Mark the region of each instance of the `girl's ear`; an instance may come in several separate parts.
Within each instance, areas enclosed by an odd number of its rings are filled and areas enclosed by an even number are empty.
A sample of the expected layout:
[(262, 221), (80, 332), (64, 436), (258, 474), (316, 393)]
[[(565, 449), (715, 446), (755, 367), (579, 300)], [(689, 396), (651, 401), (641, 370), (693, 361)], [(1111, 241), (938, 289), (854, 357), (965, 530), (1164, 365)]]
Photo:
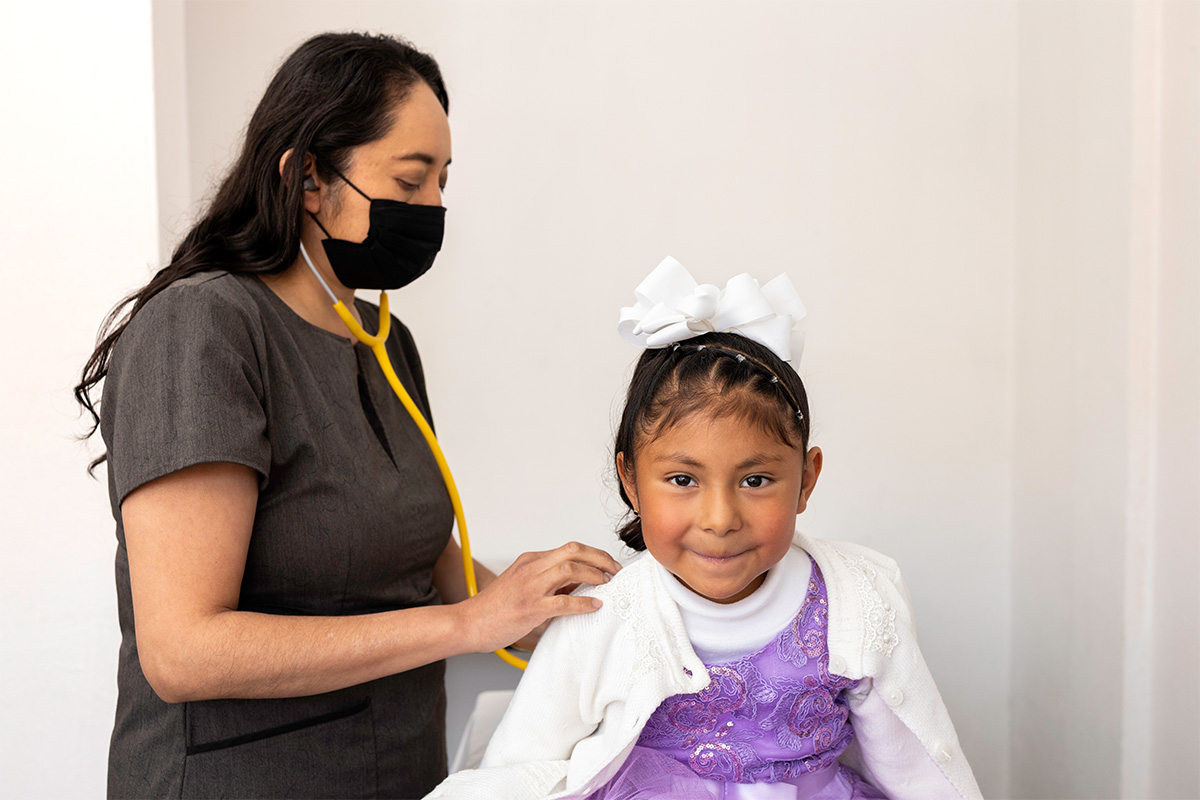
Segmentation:
[(630, 500), (634, 507), (635, 513), (639, 510), (636, 492), (636, 485), (633, 479), (632, 470), (630, 464), (626, 461), (624, 452), (618, 452), (616, 456), (617, 469), (619, 477), (626, 495)]
[(820, 474), (823, 462), (823, 454), (819, 447), (811, 447), (806, 456), (801, 491), (798, 504), (797, 515), (806, 510), (808, 500), (814, 489)]

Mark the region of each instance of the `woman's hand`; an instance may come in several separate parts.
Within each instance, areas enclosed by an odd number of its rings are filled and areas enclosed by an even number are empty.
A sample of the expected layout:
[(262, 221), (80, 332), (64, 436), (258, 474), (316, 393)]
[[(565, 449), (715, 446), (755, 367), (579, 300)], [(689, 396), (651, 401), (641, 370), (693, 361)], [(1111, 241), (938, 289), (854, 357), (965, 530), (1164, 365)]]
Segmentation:
[(460, 603), (466, 635), (477, 652), (493, 651), (515, 643), (531, 646), (540, 636), (539, 626), (558, 616), (588, 613), (600, 607), (601, 601), (595, 598), (570, 596), (570, 592), (583, 583), (598, 585), (606, 583), (621, 567), (607, 552), (574, 541), (553, 550), (523, 554), (505, 571), (485, 585), (477, 596)]

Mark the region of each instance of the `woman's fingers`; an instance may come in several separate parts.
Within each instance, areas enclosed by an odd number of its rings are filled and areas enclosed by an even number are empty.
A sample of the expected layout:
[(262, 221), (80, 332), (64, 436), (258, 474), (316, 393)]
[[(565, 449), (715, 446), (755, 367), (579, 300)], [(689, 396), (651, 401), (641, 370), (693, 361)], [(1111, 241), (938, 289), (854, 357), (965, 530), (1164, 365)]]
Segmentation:
[(535, 591), (544, 594), (555, 594), (567, 587), (573, 588), (584, 583), (599, 585), (605, 583), (620, 570), (620, 566), (607, 552), (573, 542), (549, 551), (522, 554), (509, 570), (521, 573), (525, 580), (533, 582)]
[(613, 576), (622, 568), (610, 554), (602, 550), (575, 542), (571, 542), (554, 550), (541, 554), (549, 557), (553, 563), (590, 567), (598, 572)]
[(572, 590), (580, 584), (602, 585), (610, 580), (610, 574), (594, 566), (572, 561), (564, 561), (547, 570), (542, 576), (546, 580), (549, 593), (559, 594), (565, 589)]
[(476, 598), (480, 603), (473, 604), (483, 611), (482, 618), (476, 620), (487, 644), (484, 649), (495, 649), (527, 636), (529, 632), (553, 617), (589, 613), (603, 605), (598, 599), (572, 596), (568, 593), (582, 583), (599, 585), (607, 582), (621, 567), (607, 552), (572, 541), (554, 550), (523, 554)]
[(599, 598), (567, 595), (557, 595), (547, 600), (547, 607), (553, 612), (550, 616), (574, 615), (588, 613), (602, 607), (602, 602)]

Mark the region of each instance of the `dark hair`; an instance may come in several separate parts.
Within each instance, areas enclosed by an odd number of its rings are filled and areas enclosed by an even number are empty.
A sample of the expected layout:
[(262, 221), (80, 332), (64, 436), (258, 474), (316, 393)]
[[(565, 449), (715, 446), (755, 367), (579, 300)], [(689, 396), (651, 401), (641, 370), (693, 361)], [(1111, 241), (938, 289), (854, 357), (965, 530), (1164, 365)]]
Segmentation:
[[(622, 454), (627, 472), (634, 474), (636, 449), (649, 436), (655, 436), (701, 411), (718, 417), (735, 416), (745, 419), (786, 444), (807, 453), (810, 427), (807, 393), (798, 374), (768, 348), (741, 335), (730, 333), (708, 333), (674, 346), (644, 351), (634, 369), (614, 445), (614, 456)], [(617, 535), (631, 550), (645, 550), (640, 517), (635, 515), (621, 526)], [(633, 506), (620, 480), (619, 467), (617, 476), (620, 496), (632, 512)]]
[[(102, 321), (95, 348), (74, 391), (77, 401), (92, 417), (92, 426), (82, 438), (89, 438), (100, 425), (96, 402), (90, 392), (106, 376), (114, 345), (131, 320), (149, 300), (173, 283), (201, 271), (217, 268), (233, 273), (269, 274), (284, 271), (297, 259), (302, 226), (303, 176), (308, 155), (312, 156), (318, 176), (329, 182), (348, 165), (351, 149), (384, 137), (391, 126), (393, 111), (419, 80), (428, 85), (448, 113), (448, 96), (436, 60), (404, 41), (390, 36), (353, 33), (326, 33), (307, 40), (287, 58), (271, 80), (247, 127), (241, 153), (218, 189), (207, 210), (178, 245), (169, 261), (145, 286), (123, 299)], [(292, 153), (281, 176), (280, 158), (290, 149)], [(107, 458), (105, 453), (89, 465), (89, 473)]]

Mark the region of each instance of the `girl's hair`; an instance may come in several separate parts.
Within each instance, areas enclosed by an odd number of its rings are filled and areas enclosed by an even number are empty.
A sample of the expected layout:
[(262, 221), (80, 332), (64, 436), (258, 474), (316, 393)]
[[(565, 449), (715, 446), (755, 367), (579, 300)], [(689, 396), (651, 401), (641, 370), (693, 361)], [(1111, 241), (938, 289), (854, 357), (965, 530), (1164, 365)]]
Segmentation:
[[(806, 454), (810, 428), (807, 394), (799, 375), (767, 347), (736, 333), (709, 333), (663, 349), (646, 349), (638, 360), (631, 379), (614, 446), (614, 455), (621, 454), (630, 477), (636, 472), (635, 454), (647, 437), (653, 437), (699, 412), (717, 417), (736, 416)], [(619, 537), (631, 550), (645, 550), (640, 517), (635, 515), (618, 530)], [(633, 505), (624, 488), (618, 468), (619, 495), (632, 512)]]
[[(95, 348), (74, 391), (77, 400), (93, 419), (85, 439), (93, 435), (99, 424), (97, 405), (90, 392), (106, 376), (113, 348), (130, 321), (148, 301), (171, 284), (196, 273), (215, 268), (234, 273), (270, 274), (286, 270), (297, 258), (302, 227), (303, 175), (310, 154), (317, 174), (327, 182), (346, 169), (353, 148), (383, 138), (391, 128), (393, 112), (420, 80), (429, 86), (448, 113), (448, 96), (436, 60), (404, 41), (390, 36), (352, 33), (326, 33), (307, 40), (288, 57), (271, 80), (248, 125), (241, 152), (206, 211), (177, 246), (168, 265), (158, 271), (145, 286), (123, 299), (103, 320)], [(280, 159), (290, 148), (291, 154), (281, 176)], [(90, 464), (89, 473), (106, 459), (106, 453)]]

